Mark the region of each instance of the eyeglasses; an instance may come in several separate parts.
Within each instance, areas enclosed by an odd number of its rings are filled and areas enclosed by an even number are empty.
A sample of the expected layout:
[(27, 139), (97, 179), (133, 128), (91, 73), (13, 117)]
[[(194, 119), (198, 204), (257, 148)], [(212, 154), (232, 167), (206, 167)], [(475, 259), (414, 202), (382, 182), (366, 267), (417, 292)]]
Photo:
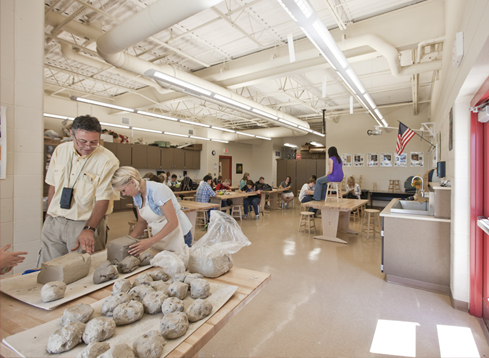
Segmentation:
[(74, 134), (73, 135), (73, 136), (78, 146), (83, 147), (94, 149), (98, 148), (99, 144), (99, 140), (94, 141), (90, 142), (87, 141), (82, 139), (83, 140), (78, 140)]

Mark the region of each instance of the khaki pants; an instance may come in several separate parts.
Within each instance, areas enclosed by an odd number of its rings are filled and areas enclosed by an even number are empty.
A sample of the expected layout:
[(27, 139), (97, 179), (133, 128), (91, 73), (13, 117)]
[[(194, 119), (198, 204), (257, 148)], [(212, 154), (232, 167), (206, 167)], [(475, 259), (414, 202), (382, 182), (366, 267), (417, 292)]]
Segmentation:
[[(63, 217), (56, 217), (48, 216), (45, 221), (42, 231), (41, 244), (41, 250), (40, 254), (41, 258), (40, 262), (43, 263), (64, 255), (70, 252), (75, 247), (76, 241), (87, 221), (75, 221), (67, 219)], [(96, 229), (94, 237), (95, 238), (94, 249), (95, 251), (99, 251), (105, 249), (107, 239), (106, 218), (104, 217)], [(76, 251), (78, 252), (82, 252), (81, 246)]]

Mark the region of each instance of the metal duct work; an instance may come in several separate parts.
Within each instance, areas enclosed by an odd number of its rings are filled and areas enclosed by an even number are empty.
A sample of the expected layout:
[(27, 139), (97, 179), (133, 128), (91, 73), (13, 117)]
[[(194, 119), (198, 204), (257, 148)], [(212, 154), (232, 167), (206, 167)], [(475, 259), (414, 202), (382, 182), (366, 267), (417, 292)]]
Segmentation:
[[(310, 133), (305, 133), (302, 131), (296, 131), (283, 127), (274, 127), (270, 128), (257, 129), (242, 131), (244, 133), (266, 137), (272, 138), (291, 137), (300, 137)], [(230, 141), (247, 140), (252, 140), (257, 138), (250, 137), (234, 133), (226, 133), (222, 135), (222, 139)]]

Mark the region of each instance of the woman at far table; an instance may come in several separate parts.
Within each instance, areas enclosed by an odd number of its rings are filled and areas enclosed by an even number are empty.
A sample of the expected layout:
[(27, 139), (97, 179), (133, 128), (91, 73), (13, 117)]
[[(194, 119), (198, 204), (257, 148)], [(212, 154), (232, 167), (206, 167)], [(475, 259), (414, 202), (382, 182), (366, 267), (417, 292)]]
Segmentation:
[(285, 207), (287, 207), (290, 202), (294, 200), (294, 195), (291, 189), (292, 187), (291, 177), (287, 176), (285, 180), (280, 184), (279, 188), (282, 189), (286, 189), (282, 194), (282, 198), (285, 203)]
[(112, 187), (117, 190), (123, 195), (132, 197), (137, 210), (138, 220), (133, 231), (130, 236), (134, 238), (139, 238), (147, 226), (151, 229), (151, 238), (140, 240), (138, 244), (130, 245), (129, 254), (133, 255), (137, 255), (151, 247), (158, 251), (167, 250), (177, 253), (185, 254), (192, 242), (191, 230), (192, 226), (186, 215), (181, 211), (181, 207), (172, 191), (166, 184), (149, 181), (143, 179), (138, 171), (133, 167), (125, 166), (116, 170), (112, 179)]
[[(249, 207), (251, 205), (252, 205), (255, 213), (255, 217), (257, 221), (259, 218), (259, 210), (258, 206), (260, 203), (260, 199), (261, 195), (260, 192), (257, 192), (257, 195), (250, 196), (244, 199), (243, 201), (244, 209), (244, 213), (243, 218), (246, 219), (248, 215)], [(243, 191), (247, 193), (251, 193), (256, 192), (254, 184), (252, 180), (248, 180), (246, 184), (246, 188)]]
[(244, 173), (243, 177), (240, 182), (239, 189), (239, 190), (244, 191), (246, 191), (247, 181), (250, 180), (250, 173), (246, 172), (247, 173)]
[(333, 146), (328, 149), (329, 163), (328, 168), (329, 170), (327, 175), (317, 179), (314, 193), (313, 200), (318, 201), (325, 200), (326, 194), (326, 184), (329, 182), (341, 182), (343, 179), (344, 173), (343, 175), (342, 161), (339, 155), (336, 147)]

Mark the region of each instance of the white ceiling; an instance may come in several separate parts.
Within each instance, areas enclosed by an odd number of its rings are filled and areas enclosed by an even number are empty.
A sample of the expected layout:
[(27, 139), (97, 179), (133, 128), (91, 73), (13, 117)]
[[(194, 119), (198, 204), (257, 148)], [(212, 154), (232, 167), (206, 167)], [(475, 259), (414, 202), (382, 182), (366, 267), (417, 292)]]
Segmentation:
[[(222, 86), (262, 104), (307, 121), (313, 129), (320, 131), (322, 123), (322, 110), (326, 109), (328, 118), (338, 120), (342, 114), (349, 113), (349, 91), (276, 0), (225, 0), (215, 6), (177, 24), (127, 49), (127, 53), (157, 64), (171, 64), (182, 70)], [(74, 95), (136, 108), (156, 111), (215, 125), (242, 130), (273, 126), (269, 121), (179, 93), (159, 91), (135, 77), (130, 78), (111, 72), (111, 67), (97, 56), (95, 42), (70, 33), (70, 21), (101, 29), (106, 32), (157, 0), (93, 0), (88, 3), (83, 0), (45, 0), (46, 18), (52, 12), (66, 17), (65, 24), (54, 29), (45, 21), (45, 94), (67, 98)], [(437, 0), (422, 1), (404, 0), (310, 0), (311, 4), (339, 42), (342, 34), (355, 34), (392, 20), (396, 35), (385, 33), (385, 37), (394, 41), (393, 45), (400, 53), (402, 66), (411, 64), (418, 42), (442, 35), (436, 24), (444, 20), (429, 15), (430, 3), (441, 3)], [(379, 107), (411, 104), (415, 114), (417, 103), (429, 103), (435, 76), (432, 71), (420, 74), (418, 80), (411, 76), (395, 77), (391, 74), (387, 61), (371, 49), (362, 48), (344, 52), (361, 81)], [(60, 44), (68, 44), (78, 50), (80, 55), (99, 61), (91, 66), (87, 63), (65, 58), (61, 52)], [(288, 62), (287, 34), (293, 35), (297, 59), (295, 64)], [(440, 59), (438, 47), (426, 47), (425, 52), (435, 54), (421, 61)], [(405, 16), (412, 17), (412, 26), (405, 26), (398, 20)], [(322, 98), (322, 84), (325, 78), (327, 82), (326, 98)], [(420, 19), (424, 15), (432, 19), (430, 24)], [(365, 111), (359, 104), (355, 103), (355, 111)], [(343, 32), (337, 26), (347, 27)]]

